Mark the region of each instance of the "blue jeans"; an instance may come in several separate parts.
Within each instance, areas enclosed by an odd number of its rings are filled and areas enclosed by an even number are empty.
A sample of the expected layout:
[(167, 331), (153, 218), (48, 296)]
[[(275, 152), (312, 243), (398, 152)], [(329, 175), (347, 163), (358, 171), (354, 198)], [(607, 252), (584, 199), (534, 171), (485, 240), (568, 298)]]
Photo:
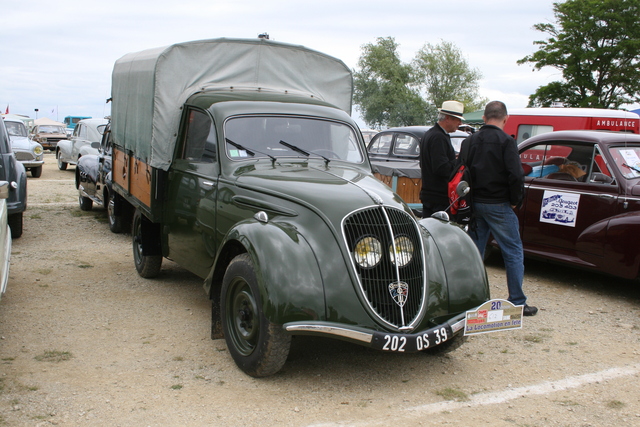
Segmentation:
[(505, 266), (509, 296), (508, 300), (515, 305), (524, 305), (527, 300), (522, 288), (524, 273), (524, 259), (522, 242), (519, 233), (519, 223), (516, 214), (508, 203), (499, 203), (495, 204), (479, 203), (474, 201), (473, 206), (477, 228), (469, 233), (472, 239), (483, 257), (490, 234), (494, 237), (500, 247)]

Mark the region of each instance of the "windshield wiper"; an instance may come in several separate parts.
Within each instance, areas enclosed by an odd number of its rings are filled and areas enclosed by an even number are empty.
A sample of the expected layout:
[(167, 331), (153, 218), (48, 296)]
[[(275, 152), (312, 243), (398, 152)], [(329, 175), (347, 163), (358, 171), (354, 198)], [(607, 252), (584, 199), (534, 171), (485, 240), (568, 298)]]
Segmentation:
[(623, 167), (624, 166), (632, 170), (640, 173), (640, 168), (638, 168), (634, 166), (629, 165), (625, 163), (623, 163)]
[(325, 165), (328, 165), (331, 160), (329, 158), (322, 155), (314, 152), (312, 151), (309, 152), (301, 148), (294, 145), (288, 143), (280, 139), (279, 143), (284, 146), (305, 156), (308, 157), (312, 154), (319, 157), (323, 158), (325, 162)]
[(244, 151), (248, 154), (253, 157), (258, 153), (267, 156), (271, 159), (272, 163), (275, 163), (277, 160), (277, 158), (267, 153), (264, 153), (257, 150), (253, 149), (253, 151), (225, 137), (225, 141), (229, 144), (240, 150)]

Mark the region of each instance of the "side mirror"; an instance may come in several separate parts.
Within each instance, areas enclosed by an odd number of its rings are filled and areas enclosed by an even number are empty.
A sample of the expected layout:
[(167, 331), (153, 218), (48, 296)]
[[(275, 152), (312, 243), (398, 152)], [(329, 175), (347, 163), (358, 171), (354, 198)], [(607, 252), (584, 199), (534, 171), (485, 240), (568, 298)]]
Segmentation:
[(462, 197), (469, 193), (470, 189), (470, 188), (469, 184), (465, 181), (460, 181), (457, 186), (456, 189), (456, 194), (460, 197)]

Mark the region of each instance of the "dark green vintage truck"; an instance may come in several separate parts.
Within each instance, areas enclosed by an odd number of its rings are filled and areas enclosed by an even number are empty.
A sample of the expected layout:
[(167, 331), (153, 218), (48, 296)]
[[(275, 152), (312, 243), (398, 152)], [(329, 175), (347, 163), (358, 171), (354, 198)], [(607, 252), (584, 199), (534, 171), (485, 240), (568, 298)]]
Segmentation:
[(115, 63), (112, 88), (113, 188), (117, 192), (116, 215), (133, 211), (132, 234), (135, 267), (143, 278), (160, 274), (163, 257), (170, 259), (204, 279), (204, 287), (212, 301), (212, 339), (224, 338), (237, 365), (249, 375), (259, 377), (277, 373), (286, 362), (292, 335), (314, 335), (338, 338), (384, 351), (403, 352), (452, 350), (462, 342), (465, 312), (489, 300), (489, 287), (483, 263), (471, 240), (457, 225), (435, 218), (418, 220), (402, 200), (373, 175), (361, 133), (351, 116), (352, 74), (342, 61), (304, 47), (266, 40), (216, 39), (183, 43), (126, 55)]

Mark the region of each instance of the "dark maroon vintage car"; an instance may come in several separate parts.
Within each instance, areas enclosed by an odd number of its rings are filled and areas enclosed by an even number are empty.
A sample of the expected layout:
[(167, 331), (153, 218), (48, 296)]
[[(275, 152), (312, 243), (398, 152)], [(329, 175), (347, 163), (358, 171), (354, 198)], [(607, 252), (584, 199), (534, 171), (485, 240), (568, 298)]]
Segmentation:
[(517, 210), (526, 255), (568, 264), (572, 266), (594, 270), (625, 278), (638, 278), (640, 265), (640, 245), (638, 241), (640, 234), (640, 134), (593, 131), (560, 131), (535, 136), (518, 145), (525, 172), (525, 198), (521, 208)]

